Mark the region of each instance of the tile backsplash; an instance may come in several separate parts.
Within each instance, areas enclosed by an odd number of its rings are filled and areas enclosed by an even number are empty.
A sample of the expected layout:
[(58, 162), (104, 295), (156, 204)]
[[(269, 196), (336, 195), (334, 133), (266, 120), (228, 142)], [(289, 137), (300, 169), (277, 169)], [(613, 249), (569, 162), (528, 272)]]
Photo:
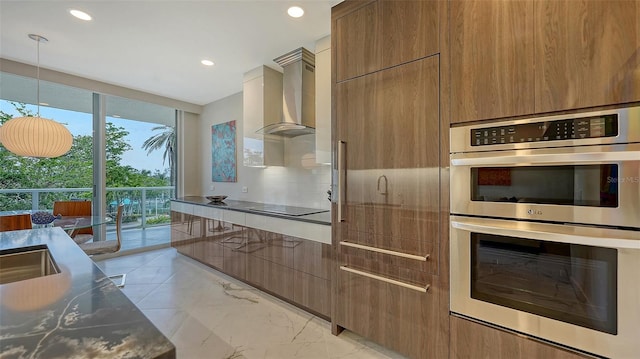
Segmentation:
[[(331, 169), (329, 165), (316, 164), (315, 155), (315, 135), (307, 135), (290, 138), (285, 138), (285, 166), (259, 167), (246, 167), (242, 165), (243, 142), (242, 129), (242, 93), (238, 93), (205, 106), (200, 118), (201, 137), (200, 142), (202, 146), (200, 156), (193, 156), (192, 158), (200, 157), (201, 165), (201, 193), (185, 193), (185, 195), (214, 195), (221, 194), (228, 195), (229, 199), (315, 208), (330, 209), (330, 203), (326, 192), (330, 189), (331, 181)], [(211, 182), (211, 125), (232, 120), (237, 120), (237, 182)], [(243, 193), (243, 187), (248, 191)]]

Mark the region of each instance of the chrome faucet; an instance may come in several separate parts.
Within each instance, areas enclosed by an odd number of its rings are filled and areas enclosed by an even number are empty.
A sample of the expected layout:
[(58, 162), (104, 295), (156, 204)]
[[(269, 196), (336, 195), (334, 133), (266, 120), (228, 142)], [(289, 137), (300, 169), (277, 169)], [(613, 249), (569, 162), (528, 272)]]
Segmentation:
[[(377, 184), (377, 192), (383, 195), (387, 195), (388, 185), (388, 180), (386, 176), (384, 175), (382, 175), (378, 177)], [(381, 179), (384, 179), (384, 187), (382, 191), (380, 190)]]

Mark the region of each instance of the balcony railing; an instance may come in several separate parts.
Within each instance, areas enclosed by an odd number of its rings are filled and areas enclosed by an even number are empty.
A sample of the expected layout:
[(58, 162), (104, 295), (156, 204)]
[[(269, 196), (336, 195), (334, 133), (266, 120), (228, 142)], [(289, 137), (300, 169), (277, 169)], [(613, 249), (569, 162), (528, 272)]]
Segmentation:
[[(164, 216), (170, 216), (170, 200), (175, 194), (175, 188), (171, 186), (162, 187), (108, 187), (106, 193), (107, 213), (115, 214), (118, 203), (123, 203), (125, 207), (125, 222), (141, 221), (139, 227), (144, 228), (148, 226), (147, 222), (148, 218), (155, 218), (155, 222), (163, 223), (160, 219)], [(90, 200), (92, 196), (92, 188), (46, 188), (42, 189), (0, 189), (0, 211), (29, 210), (52, 210), (53, 202), (59, 200), (84, 199)]]

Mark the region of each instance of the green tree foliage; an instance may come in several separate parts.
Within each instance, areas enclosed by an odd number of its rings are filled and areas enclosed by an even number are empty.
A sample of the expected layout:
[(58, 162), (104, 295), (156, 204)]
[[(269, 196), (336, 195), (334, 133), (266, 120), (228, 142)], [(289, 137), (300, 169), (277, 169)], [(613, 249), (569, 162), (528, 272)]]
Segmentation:
[(172, 172), (171, 174), (171, 178), (175, 178), (175, 172), (174, 161), (176, 142), (175, 129), (170, 126), (160, 126), (152, 128), (152, 131), (161, 131), (161, 132), (145, 140), (142, 146), (143, 149), (147, 150), (147, 154), (149, 154), (153, 151), (161, 149), (164, 149), (163, 156), (163, 164), (168, 161), (169, 166)]
[[(85, 135), (74, 136), (72, 148), (67, 154), (56, 158), (36, 158), (17, 156), (0, 145), (0, 188), (5, 189), (78, 188), (91, 188), (93, 181), (93, 170), (92, 137)], [(128, 133), (124, 128), (118, 127), (111, 123), (107, 123), (105, 136), (106, 140), (106, 187), (145, 187), (168, 186), (170, 182), (165, 174), (157, 171), (153, 174), (145, 170), (140, 170), (120, 164), (122, 155), (132, 148), (125, 140)], [(31, 208), (31, 193), (9, 193), (0, 195), (0, 211)], [(62, 196), (69, 196), (69, 194), (53, 193), (45, 193), (40, 196), (41, 208), (51, 208), (53, 201)], [(34, 116), (31, 112), (27, 110), (24, 104), (12, 103), (20, 114), (24, 116)], [(10, 120), (12, 116), (0, 110), (0, 125)], [(115, 193), (109, 193), (108, 200), (117, 200), (119, 196)], [(77, 197), (89, 197), (91, 194), (79, 192)]]

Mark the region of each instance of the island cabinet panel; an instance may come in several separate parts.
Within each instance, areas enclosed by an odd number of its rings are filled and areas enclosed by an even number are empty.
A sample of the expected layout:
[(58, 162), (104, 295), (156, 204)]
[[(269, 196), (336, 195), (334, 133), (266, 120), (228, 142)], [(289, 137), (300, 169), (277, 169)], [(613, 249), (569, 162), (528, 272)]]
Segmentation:
[(535, 38), (536, 80), (535, 84), (536, 112), (545, 112), (632, 102), (640, 100), (640, 1), (535, 1)]
[(501, 330), (457, 317), (450, 316), (450, 358), (455, 359), (501, 359), (534, 358), (557, 359), (583, 359), (588, 357), (582, 355)]
[[(535, 75), (533, 1), (529, 0), (515, 1), (489, 1), (481, 0), (461, 1), (455, 0), (450, 2), (450, 26), (451, 122), (453, 123), (522, 115), (534, 113)], [(575, 2), (566, 2), (568, 7)], [(565, 20), (568, 15), (559, 17)]]
[[(334, 32), (336, 53), (336, 70), (337, 82), (363, 75), (435, 54), (439, 52), (439, 12), (442, 1), (408, 0), (385, 1), (378, 0), (365, 4), (359, 8), (346, 13), (336, 15)], [(344, 7), (353, 7), (353, 4), (345, 4)]]

